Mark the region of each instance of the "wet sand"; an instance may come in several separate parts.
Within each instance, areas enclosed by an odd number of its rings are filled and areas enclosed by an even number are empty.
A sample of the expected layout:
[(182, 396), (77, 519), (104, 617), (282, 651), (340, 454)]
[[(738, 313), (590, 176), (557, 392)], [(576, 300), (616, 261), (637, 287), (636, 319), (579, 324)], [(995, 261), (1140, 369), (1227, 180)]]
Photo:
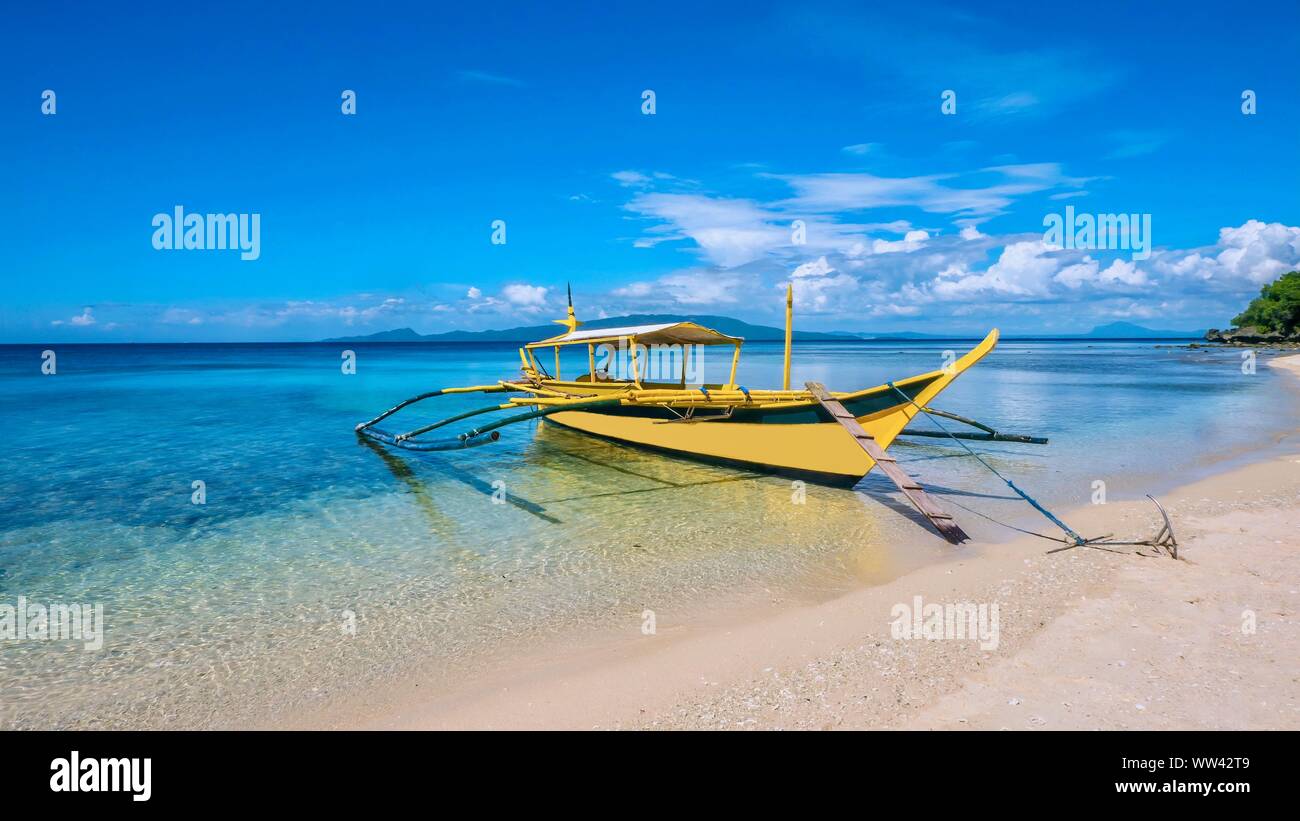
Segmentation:
[[(1034, 537), (957, 548), (950, 561), (928, 566), (883, 585), (858, 590), (830, 601), (706, 626), (673, 624), (671, 614), (659, 613), (655, 633), (626, 640), (553, 647), (522, 657), (455, 692), (423, 692), (415, 681), (342, 710), (309, 717), (294, 725), (369, 728), (542, 728), (809, 729), (854, 728), (1087, 729), (1300, 728), (1300, 499), (1300, 441), (1290, 454), (1225, 471), (1178, 489), (1162, 500), (1175, 521), (1180, 547), (1177, 561), (1150, 549), (1118, 548), (1119, 553), (1081, 547), (1048, 555), (1054, 544)], [(925, 602), (998, 605), (997, 648), (982, 648), (979, 639), (893, 638), (894, 607), (913, 603), (917, 595)], [(1083, 534), (1138, 538), (1154, 534), (1160, 519), (1148, 500), (1114, 500), (1066, 512), (1063, 518)], [(1300, 356), (1271, 361), (1300, 375)]]

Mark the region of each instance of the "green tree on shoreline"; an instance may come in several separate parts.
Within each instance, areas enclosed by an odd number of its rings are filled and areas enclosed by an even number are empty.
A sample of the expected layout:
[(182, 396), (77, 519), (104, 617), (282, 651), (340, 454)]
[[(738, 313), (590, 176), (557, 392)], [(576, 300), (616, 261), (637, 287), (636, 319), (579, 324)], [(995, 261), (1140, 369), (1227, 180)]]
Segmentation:
[(1254, 299), (1243, 312), (1233, 319), (1233, 324), (1239, 327), (1256, 326), (1260, 331), (1293, 335), (1300, 331), (1300, 271), (1293, 271), (1282, 275), (1276, 281), (1261, 288), (1260, 296)]

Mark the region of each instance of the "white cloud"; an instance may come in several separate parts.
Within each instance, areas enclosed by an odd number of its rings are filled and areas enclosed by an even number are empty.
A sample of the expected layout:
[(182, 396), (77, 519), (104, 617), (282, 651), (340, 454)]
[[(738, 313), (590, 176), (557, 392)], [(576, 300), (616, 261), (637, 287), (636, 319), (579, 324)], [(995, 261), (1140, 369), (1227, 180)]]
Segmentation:
[(1148, 280), (1145, 272), (1139, 269), (1133, 262), (1120, 259), (1116, 259), (1104, 270), (1099, 273), (1099, 280), (1103, 283), (1121, 283), (1125, 285), (1142, 285), (1147, 284)]
[(160, 319), (163, 324), (180, 325), (178, 324), (193, 325), (202, 325), (204, 320), (201, 315), (196, 311), (191, 309), (177, 308), (172, 307), (166, 310)]
[(1096, 281), (1099, 268), (1098, 262), (1090, 257), (1085, 257), (1081, 262), (1065, 267), (1054, 276), (1054, 280), (1070, 289), (1077, 289), (1087, 283)]
[[(810, 216), (808, 246), (791, 246), (788, 216), (748, 200), (723, 200), (696, 194), (660, 195), (642, 191), (633, 200), (674, 220), (652, 226), (653, 236), (686, 239), (709, 264), (636, 279), (587, 296), (579, 312), (591, 316), (644, 312), (716, 312), (776, 322), (781, 304), (775, 292), (791, 283), (799, 310), (825, 326), (867, 330), (917, 315), (942, 328), (946, 318), (965, 331), (974, 323), (1025, 322), (1038, 315), (1043, 326), (1072, 332), (1080, 322), (1159, 318), (1167, 328), (1200, 325), (1179, 316), (1217, 317), (1229, 303), (1234, 311), (1265, 281), (1300, 265), (1300, 228), (1254, 220), (1221, 230), (1214, 245), (1185, 250), (1158, 249), (1144, 262), (1119, 253), (1056, 249), (1045, 244), (1039, 231), (993, 236), (967, 225), (959, 233), (922, 229), (901, 221), (871, 224), (892, 239), (869, 236), (860, 226)], [(333, 300), (248, 305), (223, 311), (160, 307), (152, 317), (158, 327), (200, 320), (204, 329), (232, 325), (258, 329), (300, 329), (296, 338), (311, 338), (310, 328), (325, 329), (316, 336), (336, 335), (331, 326), (345, 324), (376, 331), (401, 326), (446, 327), (447, 305), (408, 296), (360, 294)], [(454, 306), (452, 327), (499, 327), (545, 311), (551, 288), (515, 282), (491, 297), (475, 286)], [(739, 233), (725, 243), (715, 233), (721, 226)], [(749, 243), (745, 230), (756, 234)]]
[(88, 327), (96, 324), (96, 319), (93, 314), (93, 309), (90, 307), (84, 307), (80, 315), (76, 315), (67, 320), (55, 320), (50, 323), (55, 326), (61, 326), (65, 324), (69, 324), (80, 327)]
[(946, 213), (970, 216), (996, 214), (1011, 205), (1016, 197), (1059, 187), (1077, 187), (1087, 180), (1066, 177), (1056, 163), (1035, 163), (991, 167), (979, 170), (976, 175), (992, 175), (1002, 178), (990, 185), (948, 185), (966, 175), (944, 174), (892, 178), (863, 173), (830, 173), (776, 176), (791, 186), (796, 195), (782, 204), (789, 209), (825, 213), (887, 207), (913, 206), (932, 213)]
[(1300, 263), (1300, 227), (1291, 227), (1276, 223), (1265, 223), (1253, 219), (1236, 228), (1221, 228), (1218, 246), (1223, 249), (1217, 258), (1218, 265), (1230, 276), (1263, 285)]
[(957, 299), (994, 295), (1022, 297), (1045, 295), (1049, 289), (1050, 280), (1058, 266), (1057, 260), (1047, 255), (1053, 248), (1040, 240), (1011, 243), (1004, 248), (998, 260), (984, 272), (953, 276), (954, 272), (937, 280), (933, 285), (933, 292), (943, 299)]
[(635, 188), (646, 187), (655, 182), (671, 182), (683, 187), (689, 187), (695, 184), (691, 181), (680, 179), (671, 174), (656, 171), (648, 174), (633, 170), (623, 170), (612, 173), (611, 177), (622, 186)]
[(716, 198), (698, 194), (672, 193), (644, 193), (638, 195), (627, 205), (628, 209), (642, 215), (655, 218), (665, 223), (651, 227), (648, 231), (652, 236), (644, 241), (651, 244), (671, 240), (691, 239), (709, 261), (724, 267), (731, 267), (751, 261), (780, 245), (790, 245), (791, 231), (788, 220), (784, 226), (772, 222), (779, 217), (750, 200)]
[(890, 222), (882, 223), (871, 223), (860, 226), (861, 230), (866, 231), (886, 231), (899, 234), (904, 234), (913, 230), (912, 224), (908, 220), (899, 219)]
[(523, 308), (538, 308), (544, 306), (548, 288), (541, 286), (535, 286), (524, 284), (509, 284), (502, 289), (502, 294), (509, 303), (515, 306)]
[(1220, 228), (1218, 242), (1213, 246), (1185, 251), (1161, 251), (1153, 254), (1152, 265), (1157, 272), (1176, 278), (1198, 280), (1216, 288), (1237, 289), (1256, 287), (1271, 281), (1281, 274), (1300, 267), (1300, 228), (1251, 219), (1240, 226)]
[[(712, 268), (634, 282), (611, 293), (634, 311), (649, 306), (728, 304), (735, 302), (733, 280), (750, 291), (793, 281), (802, 309), (845, 318), (902, 315), (922, 307), (926, 316), (984, 316), (1006, 311), (1014, 303), (1016, 317), (1031, 316), (1035, 305), (1066, 304), (1084, 306), (1070, 314), (1077, 317), (1121, 310), (1135, 316), (1140, 306), (1154, 304), (1162, 286), (1173, 280), (1196, 285), (1180, 295), (1179, 310), (1218, 313), (1225, 295), (1244, 296), (1284, 271), (1300, 267), (1300, 228), (1254, 220), (1222, 229), (1215, 245), (1189, 250), (1152, 249), (1149, 260), (1135, 261), (1126, 253), (1059, 249), (1044, 245), (1039, 230), (991, 236), (980, 227), (1024, 197), (1078, 196), (1093, 178), (1072, 177), (1055, 163), (1012, 163), (983, 167), (971, 172), (902, 177), (833, 173), (757, 176), (789, 186), (791, 197), (764, 199), (722, 197), (674, 184), (664, 191), (655, 177), (635, 172), (636, 189), (625, 209), (650, 222), (634, 242), (642, 247), (677, 242)], [(859, 214), (897, 207), (948, 215), (956, 232), (919, 228), (889, 212), (884, 220), (860, 219)], [(796, 218), (806, 225), (806, 243), (794, 246), (790, 225)]]
[(801, 310), (820, 312), (837, 307), (853, 292), (858, 291), (859, 283), (856, 278), (846, 273), (839, 273), (828, 262), (827, 257), (823, 256), (816, 260), (799, 265), (792, 273), (789, 283), (792, 287), (795, 304)]
[(714, 270), (689, 269), (668, 274), (651, 281), (638, 281), (613, 290), (612, 295), (619, 298), (635, 300), (641, 306), (667, 307), (680, 306), (694, 309), (704, 305), (734, 304), (750, 283), (748, 278), (740, 274)]
[(1102, 269), (1099, 262), (1086, 255), (1082, 261), (1062, 268), (1052, 279), (1069, 289), (1076, 290), (1085, 285), (1101, 288), (1132, 286), (1143, 286), (1149, 284), (1147, 273), (1133, 262), (1117, 258), (1106, 268)]
[(825, 256), (823, 256), (814, 261), (801, 264), (791, 274), (792, 278), (796, 279), (808, 277), (823, 277), (835, 271), (835, 269), (830, 266)]
[[(750, 199), (721, 197), (684, 189), (678, 180), (666, 190), (658, 190), (661, 180), (676, 180), (669, 175), (620, 170), (612, 176), (621, 184), (638, 190), (624, 208), (654, 222), (632, 241), (634, 247), (647, 248), (667, 242), (689, 242), (705, 262), (729, 269), (767, 258), (789, 259), (797, 255), (833, 253), (851, 256), (919, 251), (926, 243), (931, 232), (914, 229), (907, 220), (861, 223), (843, 220), (845, 214), (872, 208), (909, 207), (957, 216), (956, 224), (967, 226), (961, 236), (972, 241), (984, 237), (974, 225), (1000, 213), (1020, 196), (1080, 185), (1087, 180), (1070, 178), (1055, 163), (1026, 163), (987, 167), (971, 173), (889, 178), (866, 174), (822, 174), (758, 176), (788, 184), (794, 196), (767, 202)], [(805, 244), (795, 247), (790, 227), (796, 218), (805, 224)], [(880, 231), (906, 234), (902, 239), (875, 238), (870, 233)]]
[(622, 185), (628, 187), (632, 187), (645, 185), (651, 182), (651, 178), (640, 172), (629, 170), (615, 172), (610, 176)]
[(879, 239), (874, 240), (871, 246), (872, 252), (876, 254), (914, 251), (921, 247), (929, 238), (928, 232), (921, 230), (912, 230), (907, 232), (902, 240), (890, 241)]

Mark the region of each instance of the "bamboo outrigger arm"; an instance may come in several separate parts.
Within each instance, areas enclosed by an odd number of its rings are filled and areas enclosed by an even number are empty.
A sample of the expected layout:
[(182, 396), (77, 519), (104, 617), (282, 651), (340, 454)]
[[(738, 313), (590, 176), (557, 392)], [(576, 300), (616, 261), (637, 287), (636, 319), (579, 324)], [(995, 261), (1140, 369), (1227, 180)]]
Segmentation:
[(482, 392), (486, 393), (495, 392), (506, 392), (513, 389), (500, 384), (495, 385), (473, 386), (441, 389), (421, 394), (403, 401), (370, 420), (359, 424), (355, 428), (356, 432), (361, 432), (412, 404), (431, 398), (447, 394), (453, 394)]
[(997, 441), (1045, 445), (1050, 442), (1047, 438), (1026, 435), (1003, 433), (972, 419), (953, 413), (925, 407), (923, 411), (933, 416), (938, 416), (960, 422), (983, 431), (982, 433), (936, 431), (912, 428), (905, 428), (899, 435), (908, 436), (938, 438), (954, 438), (981, 441)]
[(504, 410), (517, 407), (511, 403), (482, 407), (451, 416), (408, 432), (400, 434), (395, 437), (396, 441), (401, 442), (421, 435), (442, 426), (474, 416), (499, 410)]
[(577, 400), (559, 405), (544, 407), (539, 407), (535, 410), (508, 417), (460, 435), (461, 439), (476, 437), (486, 433), (493, 432), (504, 426), (543, 417), (558, 412), (616, 405), (621, 403), (621, 398), (602, 398), (596, 399)]
[[(442, 389), (418, 395), (402, 402), (370, 421), (356, 425), (357, 433), (388, 445), (416, 451), (436, 451), (461, 449), (478, 446), (497, 441), (500, 437), (499, 428), (562, 411), (612, 405), (622, 403), (622, 397), (599, 398), (579, 397), (564, 398), (563, 394), (539, 388), (504, 381), (496, 385)], [(395, 434), (372, 427), (377, 423), (416, 402), (441, 395), (474, 392), (492, 393), (499, 392), (528, 392), (534, 395), (527, 398), (516, 398), (508, 403), (477, 408), (451, 416), (404, 433)], [(536, 409), (525, 413), (514, 415), (449, 438), (434, 440), (416, 440), (418, 436), (451, 423), (482, 414), (530, 405)]]

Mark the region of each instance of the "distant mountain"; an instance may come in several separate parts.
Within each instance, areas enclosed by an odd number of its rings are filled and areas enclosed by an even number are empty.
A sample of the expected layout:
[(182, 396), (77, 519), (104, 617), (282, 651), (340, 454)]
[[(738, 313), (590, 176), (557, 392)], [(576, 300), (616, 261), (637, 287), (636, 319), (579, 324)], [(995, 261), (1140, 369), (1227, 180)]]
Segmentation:
[[(420, 335), (408, 327), (369, 335), (344, 337), (322, 340), (327, 342), (531, 342), (554, 336), (562, 332), (560, 325), (549, 323), (542, 325), (480, 331), (454, 331), (436, 334)], [(780, 341), (784, 339), (784, 329), (751, 324), (734, 318), (711, 315), (673, 315), (639, 314), (584, 321), (581, 327), (585, 329), (596, 329), (687, 321), (694, 322), (731, 336), (740, 336), (749, 341)], [(796, 328), (792, 338), (801, 341), (825, 341), (862, 339), (860, 335), (850, 333), (802, 331)]]
[(1089, 333), (1077, 335), (1082, 338), (1203, 338), (1205, 330), (1188, 331), (1155, 330), (1131, 323), (1125, 322), (1115, 322), (1095, 327)]
[[(905, 331), (899, 332), (865, 333), (859, 334), (858, 338), (873, 340), (914, 340), (937, 339), (967, 338), (966, 334), (936, 334), (917, 332)], [(980, 338), (972, 336), (968, 338)]]
[[(480, 331), (453, 331), (435, 334), (422, 335), (407, 327), (366, 335), (321, 340), (326, 342), (532, 342), (551, 337), (561, 332), (560, 325), (549, 324)], [(751, 324), (734, 318), (714, 315), (636, 314), (586, 321), (581, 325), (585, 330), (686, 321), (690, 321), (732, 336), (742, 337), (749, 341), (783, 341), (783, 328)], [(1006, 335), (1006, 339), (1024, 338), (1083, 339), (1180, 339), (1203, 338), (1205, 331), (1184, 331), (1156, 330), (1126, 322), (1114, 322), (1095, 327), (1087, 333), (1077, 334)], [(802, 331), (796, 328), (793, 334), (795, 341), (914, 340), (978, 339), (981, 335), (910, 332), (858, 333)]]
[(424, 338), (412, 329), (408, 327), (370, 334), (366, 336), (344, 337), (322, 340), (324, 342), (382, 341), (393, 342), (418, 341)]

